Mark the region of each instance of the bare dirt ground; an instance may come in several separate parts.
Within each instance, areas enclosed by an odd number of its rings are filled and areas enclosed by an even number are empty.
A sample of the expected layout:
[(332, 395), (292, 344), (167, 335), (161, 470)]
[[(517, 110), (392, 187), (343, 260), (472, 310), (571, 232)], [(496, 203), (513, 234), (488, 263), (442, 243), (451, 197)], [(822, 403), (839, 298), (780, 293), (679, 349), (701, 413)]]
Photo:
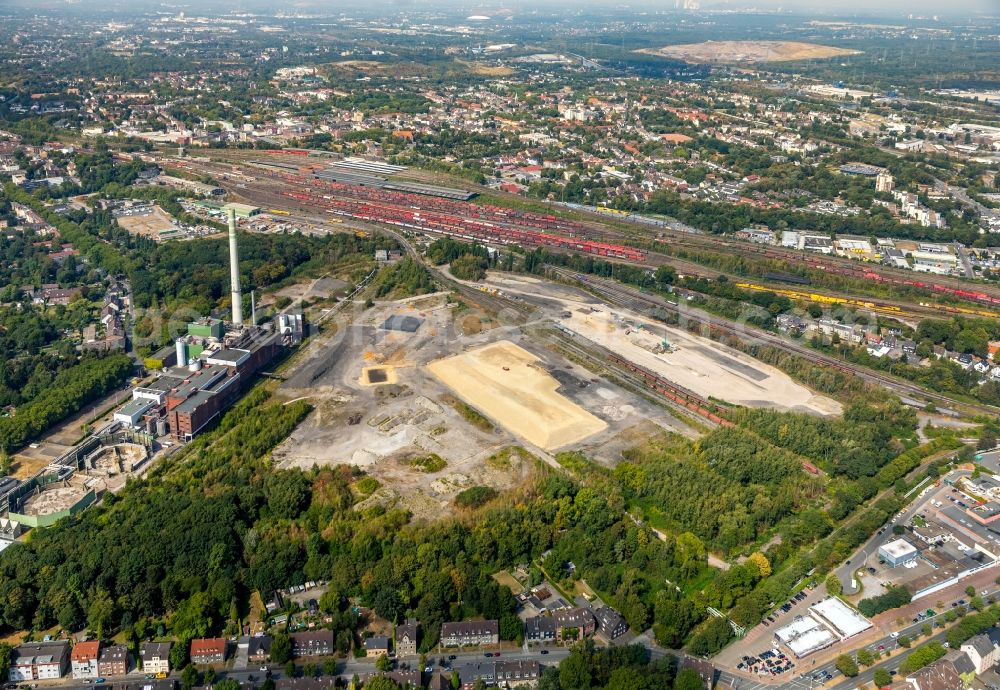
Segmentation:
[(558, 393), (559, 382), (540, 367), (540, 360), (511, 342), (500, 341), (475, 350), (431, 363), (427, 368), (466, 402), (521, 438), (548, 451), (575, 444), (607, 428), (607, 423)]
[(173, 226), (172, 217), (159, 207), (155, 206), (150, 214), (142, 215), (124, 216), (117, 218), (117, 223), (131, 234), (147, 237), (155, 240), (159, 238), (159, 233), (164, 230), (170, 230)]
[(781, 370), (713, 341), (618, 308), (612, 308), (591, 295), (569, 286), (553, 284), (535, 278), (490, 272), (485, 283), (507, 294), (520, 296), (533, 303), (547, 306), (557, 323), (581, 337), (606, 348), (702, 396), (741, 405), (832, 415), (841, 414), (841, 405), (833, 399), (820, 395), (797, 383)]
[(630, 315), (584, 307), (570, 311), (570, 316), (561, 320), (564, 326), (636, 363), (653, 370), (674, 382), (702, 396), (753, 407), (767, 407), (827, 415), (840, 414), (841, 405), (830, 398), (815, 394), (779, 370), (710, 340)]
[[(621, 459), (621, 452), (637, 434), (636, 428), (694, 433), (661, 407), (569, 362), (545, 343), (526, 336), (517, 326), (504, 325), (493, 314), (448, 303), (443, 295), (382, 303), (355, 315), (338, 315), (336, 335), (310, 345), (277, 394), (284, 399), (308, 398), (315, 410), (272, 454), (277, 467), (354, 465), (378, 480), (382, 486), (361, 504), (399, 505), (430, 521), (452, 513), (455, 496), (465, 488), (483, 484), (501, 491), (515, 488), (531, 477), (539, 460), (555, 463), (545, 450), (519, 437), (512, 429), (466, 419), (460, 406), (447, 402), (455, 393), (427, 368), (429, 364), (503, 341), (519, 342), (523, 367), (531, 381), (547, 383), (540, 394), (560, 410), (572, 409), (597, 430), (575, 446), (611, 467)], [(412, 334), (382, 329), (388, 316), (422, 318), (421, 326)], [(413, 459), (438, 455), (446, 464), (433, 472), (412, 465)], [(393, 378), (371, 386), (365, 370), (385, 368)], [(474, 403), (480, 413), (492, 417), (487, 409)]]
[(641, 49), (636, 52), (681, 59), (691, 63), (747, 63), (774, 62), (822, 59), (860, 54), (860, 51), (795, 41), (707, 41), (702, 43), (674, 45), (653, 49)]

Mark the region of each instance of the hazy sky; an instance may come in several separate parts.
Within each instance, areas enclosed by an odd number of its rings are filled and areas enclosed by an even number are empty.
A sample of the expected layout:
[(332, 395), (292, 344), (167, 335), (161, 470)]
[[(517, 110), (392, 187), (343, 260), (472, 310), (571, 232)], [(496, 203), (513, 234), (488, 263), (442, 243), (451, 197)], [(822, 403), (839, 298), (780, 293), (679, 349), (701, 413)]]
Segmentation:
[(702, 7), (725, 5), (737, 7), (751, 5), (771, 7), (780, 7), (792, 10), (822, 10), (828, 13), (849, 13), (880, 14), (897, 13), (946, 14), (950, 15), (973, 12), (980, 13), (1000, 13), (1000, 0), (951, 0), (945, 1), (933, 0), (708, 0), (703, 0)]

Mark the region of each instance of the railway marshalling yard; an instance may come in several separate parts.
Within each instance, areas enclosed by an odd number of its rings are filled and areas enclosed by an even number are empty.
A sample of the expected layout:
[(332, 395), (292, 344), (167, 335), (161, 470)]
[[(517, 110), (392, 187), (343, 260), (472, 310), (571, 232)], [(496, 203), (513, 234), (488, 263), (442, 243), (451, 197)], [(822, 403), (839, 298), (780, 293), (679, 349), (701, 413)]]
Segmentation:
[(450, 512), (457, 494), (468, 487), (486, 485), (502, 491), (519, 485), (541, 461), (555, 465), (558, 452), (580, 450), (597, 462), (613, 467), (624, 451), (657, 434), (675, 433), (697, 435), (687, 416), (664, 406), (650, 393), (623, 381), (602, 363), (602, 352), (610, 350), (705, 397), (745, 405), (828, 414), (840, 412), (837, 402), (814, 394), (779, 371), (711, 341), (610, 306), (576, 288), (532, 278), (491, 274), (480, 288), (527, 306), (523, 319), (479, 308), (474, 290), (456, 299), (453, 293), (443, 293), (343, 310), (334, 336), (312, 347), (279, 391), (287, 399), (309, 397), (315, 412), (272, 454), (278, 467), (352, 465), (378, 480), (380, 486), (362, 506), (375, 502), (404, 507), (419, 517), (434, 519)]

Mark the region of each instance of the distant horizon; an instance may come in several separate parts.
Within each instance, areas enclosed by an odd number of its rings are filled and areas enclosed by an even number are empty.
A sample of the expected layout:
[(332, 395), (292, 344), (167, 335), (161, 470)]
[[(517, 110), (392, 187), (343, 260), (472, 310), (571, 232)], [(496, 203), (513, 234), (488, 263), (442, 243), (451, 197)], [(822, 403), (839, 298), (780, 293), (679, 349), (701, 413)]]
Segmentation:
[[(528, 4), (512, 0), (380, 0), (373, 1), (343, 0), (335, 5), (317, 0), (305, 0), (287, 5), (276, 4), (271, 0), (217, 0), (209, 2), (165, 2), (158, 0), (140, 0), (129, 4), (127, 10), (119, 3), (108, 0), (51, 0), (47, 2), (35, 0), (0, 0), (0, 12), (5, 8), (27, 8), (45, 11), (93, 9), (97, 11), (149, 11), (158, 9), (187, 8), (194, 13), (244, 10), (261, 13), (300, 12), (330, 14), (361, 9), (376, 11), (381, 7), (393, 12), (405, 7), (427, 9), (438, 8), (491, 16), (491, 12), (502, 8), (510, 11), (516, 16), (550, 8), (560, 8), (572, 4), (578, 11), (629, 10), (637, 12), (674, 9), (674, 0), (634, 0), (626, 4), (607, 2), (581, 4), (567, 0), (545, 0)], [(876, 6), (865, 0), (701, 0), (701, 11), (781, 11), (793, 14), (806, 14), (814, 12), (821, 16), (849, 18), (873, 17), (906, 19), (909, 15), (948, 17), (1000, 15), (1000, 0), (957, 0), (946, 5), (932, 0), (883, 0)]]

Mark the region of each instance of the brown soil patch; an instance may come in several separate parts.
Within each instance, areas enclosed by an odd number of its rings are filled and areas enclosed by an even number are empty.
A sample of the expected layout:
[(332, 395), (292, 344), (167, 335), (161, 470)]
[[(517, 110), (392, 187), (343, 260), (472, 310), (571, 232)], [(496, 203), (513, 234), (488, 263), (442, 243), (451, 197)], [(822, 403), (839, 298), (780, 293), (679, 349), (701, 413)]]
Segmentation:
[(860, 51), (816, 44), (792, 41), (707, 41), (702, 43), (675, 45), (654, 49), (641, 49), (636, 52), (680, 59), (692, 63), (748, 63), (792, 61), (829, 58), (860, 54)]

